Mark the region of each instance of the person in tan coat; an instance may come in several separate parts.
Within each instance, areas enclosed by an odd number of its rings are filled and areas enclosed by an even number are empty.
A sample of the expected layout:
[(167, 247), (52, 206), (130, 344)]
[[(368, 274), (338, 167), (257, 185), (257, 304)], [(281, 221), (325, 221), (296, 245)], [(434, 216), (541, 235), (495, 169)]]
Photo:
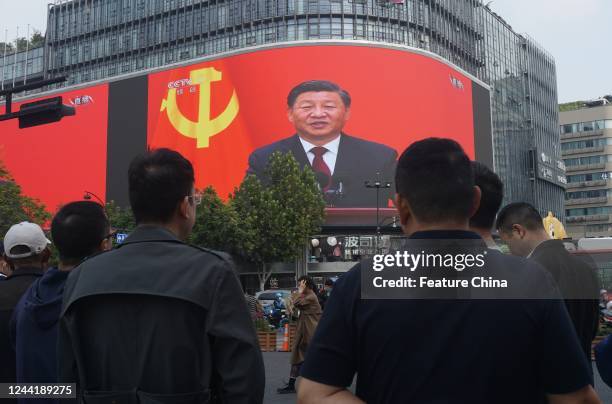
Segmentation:
[(308, 346), (313, 337), (322, 312), (315, 290), (315, 285), (311, 277), (303, 276), (298, 279), (298, 291), (291, 296), (287, 306), (290, 315), (297, 315), (298, 318), (295, 338), (292, 347), (291, 357), (290, 361), (291, 365), (290, 379), (287, 385), (276, 390), (280, 394), (284, 394), (295, 393), (295, 381), (298, 376), (301, 365), (304, 362)]

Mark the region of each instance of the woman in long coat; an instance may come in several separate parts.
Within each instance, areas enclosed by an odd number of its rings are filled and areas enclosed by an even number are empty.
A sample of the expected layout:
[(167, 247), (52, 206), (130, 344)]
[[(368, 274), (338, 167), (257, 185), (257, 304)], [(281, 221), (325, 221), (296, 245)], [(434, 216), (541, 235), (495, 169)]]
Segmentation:
[(295, 393), (295, 381), (299, 374), (300, 367), (304, 361), (307, 349), (310, 342), (313, 337), (321, 315), (321, 307), (319, 303), (318, 298), (314, 291), (316, 287), (311, 277), (303, 276), (298, 279), (298, 291), (291, 296), (287, 311), (295, 313), (299, 309), (295, 338), (292, 346), (291, 359), (291, 370), (289, 382), (286, 386), (277, 390), (279, 394), (291, 393)]

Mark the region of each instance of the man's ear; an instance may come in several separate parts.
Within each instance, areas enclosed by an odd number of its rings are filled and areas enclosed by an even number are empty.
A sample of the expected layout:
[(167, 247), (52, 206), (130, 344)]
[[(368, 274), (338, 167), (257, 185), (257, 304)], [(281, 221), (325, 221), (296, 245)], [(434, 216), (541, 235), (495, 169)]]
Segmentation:
[(111, 250), (112, 248), (112, 238), (104, 238), (100, 243), (99, 248), (98, 246), (98, 251), (102, 252)]
[(470, 213), (470, 218), (475, 215), (480, 206), (482, 196), (482, 192), (479, 186), (475, 185), (473, 188), (474, 192), (473, 194), (472, 205)]
[(48, 263), (51, 256), (51, 252), (48, 246), (47, 248), (45, 248), (41, 254), (42, 258), (42, 261), (41, 261), (44, 266), (47, 266), (47, 262)]
[(287, 117), (290, 123), (294, 124), (294, 120), (292, 115), (293, 109), (292, 107), (288, 107), (287, 112)]
[(346, 114), (345, 112), (344, 122), (346, 122), (350, 119), (351, 115), (351, 110), (349, 106), (347, 109), (346, 107)]
[(181, 218), (189, 218), (191, 213), (190, 212), (190, 206), (189, 197), (185, 196), (181, 201), (178, 207), (178, 212)]
[(7, 264), (8, 268), (12, 271), (14, 270), (14, 264), (10, 258), (4, 252), (3, 256), (4, 260)]
[(408, 201), (403, 197), (400, 194), (396, 193), (395, 198), (395, 204), (397, 208), (399, 215), (400, 219), (400, 223), (402, 227), (406, 225), (412, 216), (413, 216)]
[(518, 235), (520, 239), (524, 239), (527, 233), (527, 232), (525, 227), (519, 224), (513, 224), (512, 227), (513, 232), (516, 232)]

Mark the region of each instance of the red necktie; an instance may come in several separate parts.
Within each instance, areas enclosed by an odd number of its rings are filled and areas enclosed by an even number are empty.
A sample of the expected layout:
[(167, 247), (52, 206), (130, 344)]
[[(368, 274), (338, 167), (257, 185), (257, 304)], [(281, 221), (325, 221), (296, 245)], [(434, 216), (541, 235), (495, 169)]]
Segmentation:
[(324, 174), (327, 178), (327, 184), (322, 188), (325, 193), (331, 185), (331, 170), (325, 162), (322, 156), (328, 151), (326, 148), (319, 146), (314, 147), (310, 150), (315, 156), (312, 163), (312, 167), (314, 171)]

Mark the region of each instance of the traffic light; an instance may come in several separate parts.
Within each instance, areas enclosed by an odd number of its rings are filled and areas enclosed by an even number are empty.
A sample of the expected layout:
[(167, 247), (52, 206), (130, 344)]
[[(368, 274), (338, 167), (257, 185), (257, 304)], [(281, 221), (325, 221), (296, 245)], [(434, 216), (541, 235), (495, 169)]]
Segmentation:
[(65, 116), (70, 116), (75, 115), (75, 108), (68, 106), (62, 104), (62, 96), (57, 97), (49, 98), (33, 102), (22, 104), (18, 114), (19, 126), (20, 129), (56, 122), (60, 120)]

